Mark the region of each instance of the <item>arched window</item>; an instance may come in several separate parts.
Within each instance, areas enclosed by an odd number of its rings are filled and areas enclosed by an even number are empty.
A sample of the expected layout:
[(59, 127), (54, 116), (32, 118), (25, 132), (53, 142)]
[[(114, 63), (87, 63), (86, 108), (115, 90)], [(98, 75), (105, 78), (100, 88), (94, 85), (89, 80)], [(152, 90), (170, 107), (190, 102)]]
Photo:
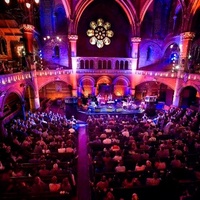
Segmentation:
[(0, 37), (0, 55), (7, 55), (7, 43), (5, 39), (6, 38)]
[(56, 58), (60, 58), (60, 48), (57, 44), (54, 48), (54, 57)]
[(150, 61), (152, 57), (152, 47), (150, 46), (149, 45), (147, 49), (147, 53), (146, 60), (149, 61)]
[(55, 13), (55, 30), (56, 34), (67, 34), (67, 20), (65, 11), (64, 7), (60, 5), (60, 6), (56, 8)]

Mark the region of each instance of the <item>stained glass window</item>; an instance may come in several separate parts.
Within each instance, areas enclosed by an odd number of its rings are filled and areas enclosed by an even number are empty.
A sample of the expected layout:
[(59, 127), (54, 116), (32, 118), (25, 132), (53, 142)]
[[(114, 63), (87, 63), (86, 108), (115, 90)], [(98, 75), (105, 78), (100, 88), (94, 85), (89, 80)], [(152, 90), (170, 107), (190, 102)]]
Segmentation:
[(110, 31), (111, 25), (109, 22), (104, 22), (104, 20), (100, 18), (96, 21), (98, 22), (92, 21), (90, 23), (90, 29), (87, 30), (87, 34), (90, 38), (90, 44), (95, 45), (99, 48), (101, 48), (105, 45), (109, 45), (111, 43), (111, 39), (109, 38), (113, 37), (114, 33), (111, 29)]

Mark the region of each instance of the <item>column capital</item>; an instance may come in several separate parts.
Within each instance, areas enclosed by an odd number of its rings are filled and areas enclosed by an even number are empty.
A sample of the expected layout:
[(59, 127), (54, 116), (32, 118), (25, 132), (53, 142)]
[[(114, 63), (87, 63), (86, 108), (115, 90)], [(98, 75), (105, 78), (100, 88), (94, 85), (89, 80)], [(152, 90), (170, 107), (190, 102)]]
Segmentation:
[(35, 28), (33, 25), (29, 24), (21, 24), (20, 26), (20, 30), (28, 32), (32, 32), (36, 29)]
[(141, 37), (132, 37), (131, 40), (132, 43), (140, 43), (141, 41)]
[(180, 34), (182, 40), (183, 39), (193, 40), (194, 36), (195, 38), (195, 33), (193, 32), (185, 32)]
[(68, 39), (72, 41), (77, 41), (78, 39), (78, 35), (68, 35)]

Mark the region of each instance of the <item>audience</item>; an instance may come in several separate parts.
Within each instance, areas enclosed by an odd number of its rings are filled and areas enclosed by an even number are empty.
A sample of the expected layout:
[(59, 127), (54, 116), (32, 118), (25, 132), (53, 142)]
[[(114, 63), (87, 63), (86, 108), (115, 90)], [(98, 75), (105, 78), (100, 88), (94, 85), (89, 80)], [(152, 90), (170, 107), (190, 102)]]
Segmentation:
[[(168, 178), (167, 174), (171, 174), (176, 184), (180, 184), (178, 180), (184, 179), (181, 169), (185, 169), (184, 174), (194, 171), (195, 179), (190, 175), (190, 181), (198, 179), (199, 158), (198, 154), (200, 147), (200, 132), (196, 125), (200, 122), (199, 113), (186, 109), (171, 107), (168, 111), (159, 111), (154, 119), (150, 119), (146, 114), (141, 117), (133, 117), (122, 115), (92, 115), (87, 117), (89, 140), (88, 144), (92, 163), (92, 174), (95, 178), (94, 181), (94, 191), (100, 192), (101, 199), (116, 199), (116, 187), (120, 188), (129, 189), (138, 187), (159, 186), (167, 182)], [(36, 193), (40, 193), (46, 191), (71, 193), (72, 189), (76, 184), (74, 174), (70, 172), (70, 177), (66, 177), (69, 168), (72, 169), (76, 167), (72, 165), (77, 155), (77, 144), (76, 119), (73, 117), (69, 120), (59, 114), (40, 112), (33, 113), (29, 112), (26, 120), (14, 119), (5, 127), (11, 141), (6, 140), (1, 142), (0, 149), (1, 154), (0, 161), (0, 170), (3, 174), (1, 178), (1, 186), (3, 179), (5, 184), (2, 188), (6, 191), (14, 191), (15, 186), (25, 193), (29, 192)], [(32, 184), (26, 181), (13, 182), (14, 178), (19, 178), (21, 177), (28, 177), (33, 179)], [(52, 180), (44, 181), (46, 176), (52, 176)], [(180, 170), (179, 179), (173, 174)], [(101, 174), (101, 181), (96, 177)], [(65, 177), (61, 177), (64, 171)], [(131, 199), (139, 199), (136, 196)], [(29, 165), (33, 168), (24, 167)]]
[[(170, 109), (165, 111), (158, 111), (157, 116), (151, 119), (145, 114), (142, 118), (131, 117), (123, 115), (109, 116), (111, 115), (95, 115), (88, 117), (88, 130), (90, 139), (89, 144), (92, 150), (92, 156), (95, 169), (94, 172), (94, 176), (101, 174), (109, 175), (109, 173), (113, 173), (113, 175), (117, 181), (115, 187), (134, 188), (137, 186), (162, 186), (168, 179), (168, 173), (172, 176), (177, 185), (182, 177), (184, 181), (186, 175), (189, 180), (187, 181), (193, 181), (193, 175), (189, 176), (185, 174), (195, 172), (189, 171), (196, 165), (198, 165), (198, 149), (200, 142), (199, 129), (193, 128), (191, 127), (189, 122), (192, 117), (195, 116), (195, 124), (200, 121), (199, 113), (190, 112), (190, 109), (183, 109), (174, 107), (170, 107)], [(110, 171), (97, 170), (96, 160), (98, 156), (99, 165), (106, 165), (103, 161), (105, 151), (108, 156), (109, 154), (109, 159), (114, 161), (115, 167)], [(137, 176), (133, 176), (125, 178), (121, 178), (120, 173), (126, 174), (127, 172), (138, 173)], [(179, 171), (179, 179), (177, 179), (175, 168), (178, 169), (184, 169), (187, 171)], [(119, 143), (113, 142), (112, 138), (118, 138)], [(109, 132), (102, 134), (102, 129), (104, 132), (106, 128)], [(183, 118), (178, 118), (179, 114)], [(199, 174), (197, 170), (195, 174)], [(118, 168), (121, 170), (116, 170)]]
[[(0, 185), (3, 191), (11, 192), (16, 192), (21, 195), (22, 192), (28, 196), (29, 194), (34, 193), (35, 195), (39, 195), (44, 192), (60, 192), (60, 190), (65, 191), (65, 194), (71, 194), (72, 189), (76, 189), (76, 181), (73, 173), (76, 172), (76, 163), (75, 161), (76, 157), (77, 133), (75, 121), (73, 117), (73, 123), (64, 116), (50, 112), (49, 113), (36, 111), (38, 112), (33, 113), (29, 112), (25, 120), (18, 118), (12, 120), (4, 126), (9, 137), (4, 139), (6, 140), (0, 143), (0, 169), (1, 173)], [(57, 152), (62, 143), (66, 144), (64, 153), (68, 153), (68, 155), (64, 154), (61, 155)], [(71, 183), (67, 182), (67, 178), (61, 182), (62, 176), (66, 176), (69, 175)], [(59, 183), (58, 181), (59, 176)]]

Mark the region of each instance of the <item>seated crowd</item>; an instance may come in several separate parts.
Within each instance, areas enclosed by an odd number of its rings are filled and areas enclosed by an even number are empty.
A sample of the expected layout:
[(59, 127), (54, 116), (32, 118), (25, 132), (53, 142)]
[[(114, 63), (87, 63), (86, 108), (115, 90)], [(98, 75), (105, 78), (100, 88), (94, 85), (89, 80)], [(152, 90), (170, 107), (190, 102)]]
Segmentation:
[(37, 112), (33, 113), (29, 112), (26, 120), (24, 120), (17, 118), (5, 125), (5, 133), (6, 137), (1, 141), (0, 146), (0, 188), (1, 198), (3, 198), (5, 194), (11, 194), (16, 195), (17, 193), (19, 199), (29, 199), (35, 197), (35, 199), (44, 198), (46, 194), (60, 195), (55, 198), (60, 200), (59, 196), (66, 196), (69, 198), (75, 195), (76, 191), (77, 159), (77, 133), (76, 122), (74, 118), (68, 119), (64, 116), (54, 113), (50, 112)]
[[(121, 115), (89, 115), (87, 120), (88, 124), (91, 165), (91, 185), (93, 189), (95, 199), (130, 199), (132, 194), (135, 192), (139, 195), (139, 199), (178, 199), (187, 188), (191, 187), (189, 193), (194, 199), (200, 197), (199, 189), (200, 183), (199, 175), (200, 169), (199, 157), (200, 141), (200, 130), (199, 132), (200, 117), (199, 113), (190, 109), (184, 109), (172, 107), (167, 111), (158, 111), (156, 117), (150, 118), (145, 114), (140, 117), (133, 117)], [(108, 192), (113, 194), (113, 198), (106, 198)], [(155, 188), (155, 191), (151, 188)]]
[[(89, 139), (88, 145), (90, 162), (90, 181), (92, 192), (91, 200), (139, 200), (144, 200), (149, 199), (160, 200), (199, 199), (200, 193), (200, 165), (199, 161), (200, 139), (200, 133), (199, 129), (200, 119), (199, 113), (190, 109), (184, 109), (172, 107), (166, 111), (157, 111), (156, 117), (151, 118), (144, 114), (140, 116), (116, 115), (104, 114), (106, 115), (89, 115), (86, 121)], [(0, 147), (0, 187), (1, 199), (6, 199), (10, 193), (10, 199), (16, 198), (23, 199), (70, 199), (74, 197), (77, 189), (77, 166), (78, 130), (76, 124), (76, 119), (72, 116), (70, 120), (64, 116), (50, 112), (38, 112), (33, 113), (29, 112), (25, 120), (17, 118), (6, 124), (4, 132), (6, 137), (1, 140)]]

